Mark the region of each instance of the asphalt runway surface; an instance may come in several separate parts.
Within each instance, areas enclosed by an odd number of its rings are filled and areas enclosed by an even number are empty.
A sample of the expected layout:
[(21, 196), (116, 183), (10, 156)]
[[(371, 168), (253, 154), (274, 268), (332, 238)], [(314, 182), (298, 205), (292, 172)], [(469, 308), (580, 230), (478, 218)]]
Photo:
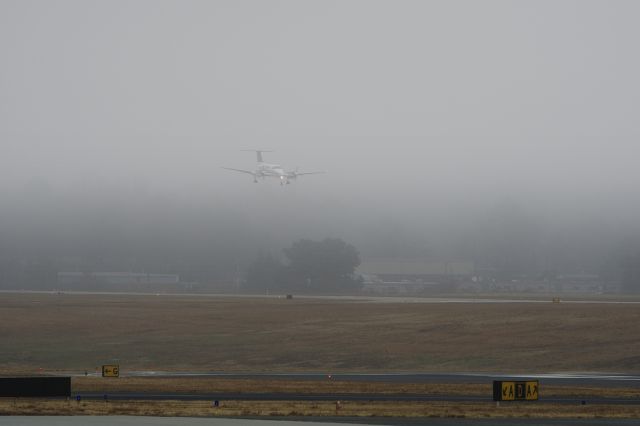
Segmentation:
[[(214, 378), (264, 380), (313, 381), (323, 380), (361, 382), (404, 383), (429, 383), (474, 384), (491, 383), (495, 380), (507, 381), (539, 380), (542, 385), (612, 387), (631, 387), (640, 386), (640, 375), (632, 375), (605, 373), (554, 373), (532, 374), (492, 374), (479, 372), (449, 373), (348, 373), (329, 374), (312, 372), (286, 373), (237, 373), (190, 371), (128, 371), (121, 377), (194, 378)], [(84, 372), (76, 371), (58, 375), (85, 376)], [(90, 373), (94, 376), (100, 373)]]
[[(306, 300), (328, 300), (350, 302), (387, 303), (425, 303), (429, 304), (454, 303), (481, 304), (528, 303), (552, 303), (551, 298), (544, 298), (540, 296), (529, 295), (525, 298), (513, 298), (489, 297), (485, 295), (477, 297), (418, 297), (396, 296), (383, 296), (341, 295), (337, 296), (325, 295), (318, 296), (312, 295), (294, 295), (294, 299)], [(23, 290), (0, 290), (0, 293), (13, 294), (89, 295), (120, 296), (172, 297), (177, 298), (228, 298), (251, 299), (286, 299), (284, 294), (267, 295), (263, 294), (229, 294), (207, 293), (164, 293), (142, 292), (115, 292), (93, 291), (59, 291)], [(585, 299), (578, 295), (568, 296), (566, 300), (562, 298), (561, 303), (574, 304), (623, 304), (640, 305), (640, 300), (636, 299), (630, 300), (622, 298), (616, 300), (608, 299), (597, 299), (594, 294)]]
[[(194, 394), (180, 393), (114, 392), (109, 393), (95, 392), (82, 392), (73, 394), (73, 398), (96, 400), (142, 400), (207, 401), (313, 401), (374, 402), (378, 401), (407, 402), (493, 402), (492, 396), (438, 395), (412, 394), (371, 394), (349, 393), (327, 393), (309, 394), (287, 393), (198, 393)], [(640, 398), (610, 398), (602, 397), (594, 398), (566, 397), (560, 398), (552, 397), (546, 398), (541, 396), (537, 403), (572, 404), (572, 405), (591, 404), (622, 405), (640, 405)]]
[[(128, 377), (175, 378), (219, 377), (229, 379), (286, 380), (318, 380), (405, 383), (465, 383), (490, 383), (494, 380), (508, 380), (523, 381), (528, 379), (539, 380), (541, 386), (553, 384), (554, 385), (589, 387), (637, 387), (640, 383), (640, 376), (630, 375), (562, 374), (530, 375), (489, 375), (480, 373), (436, 374), (415, 373), (395, 374), (339, 374), (328, 376), (323, 374), (310, 373), (253, 374), (190, 372), (170, 372), (140, 371), (127, 374)], [(288, 401), (406, 401), (459, 402), (492, 402), (492, 395), (482, 396), (467, 395), (387, 394), (329, 393), (306, 394), (277, 392), (261, 393), (193, 393), (123, 392), (100, 393), (96, 392), (74, 393), (73, 397), (90, 399), (133, 400), (175, 400), (192, 401), (200, 400)], [(640, 388), (637, 397), (626, 398), (588, 397), (562, 397), (546, 398), (543, 393), (538, 400), (542, 403), (580, 404), (640, 404)]]

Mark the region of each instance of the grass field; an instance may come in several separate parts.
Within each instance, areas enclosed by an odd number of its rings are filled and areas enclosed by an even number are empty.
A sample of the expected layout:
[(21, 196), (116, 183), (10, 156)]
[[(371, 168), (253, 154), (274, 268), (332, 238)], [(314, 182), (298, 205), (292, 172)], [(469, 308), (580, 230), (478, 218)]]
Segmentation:
[(302, 371), (334, 372), (347, 371), (457, 371), (518, 372), (593, 371), (640, 372), (640, 305), (539, 303), (495, 304), (405, 304), (332, 301), (316, 299), (265, 299), (193, 297), (78, 295), (64, 294), (1, 294), (0, 299), (0, 373), (61, 370), (90, 371), (103, 364), (118, 361), (124, 375), (129, 370)]
[[(150, 370), (281, 372), (314, 371), (323, 373), (416, 371), (431, 372), (477, 371), (530, 374), (561, 371), (605, 371), (631, 373), (640, 372), (640, 306), (632, 304), (498, 303), (489, 304), (383, 303), (313, 299), (237, 298), (54, 294), (0, 294), (0, 374), (22, 374), (93, 371), (103, 364), (117, 362), (124, 376), (116, 380), (97, 377), (73, 377), (72, 392), (130, 392), (239, 393), (245, 392), (328, 393), (397, 393), (443, 395), (491, 395), (491, 384), (402, 383), (284, 380), (248, 380), (216, 378), (155, 378), (127, 377), (127, 371)], [(640, 418), (640, 406), (514, 404), (410, 402), (344, 402), (338, 410), (334, 402), (225, 401), (218, 409), (204, 401), (96, 401), (22, 400), (0, 399), (0, 414), (116, 414), (178, 416), (336, 416), (477, 417)], [(540, 390), (545, 397), (638, 397), (636, 388), (609, 388), (605, 389), (545, 386)]]
[(504, 404), (499, 407), (492, 403), (400, 402), (341, 402), (339, 409), (334, 402), (310, 401), (306, 402), (236, 401), (223, 401), (219, 407), (213, 407), (212, 402), (202, 401), (187, 402), (181, 401), (83, 401), (79, 403), (75, 401), (45, 400), (0, 400), (0, 415), (138, 415), (161, 416), (309, 416), (408, 417), (471, 418), (556, 418), (560, 419), (577, 418), (585, 419), (594, 418), (640, 418), (640, 406), (568, 405), (543, 404), (539, 405), (520, 403)]

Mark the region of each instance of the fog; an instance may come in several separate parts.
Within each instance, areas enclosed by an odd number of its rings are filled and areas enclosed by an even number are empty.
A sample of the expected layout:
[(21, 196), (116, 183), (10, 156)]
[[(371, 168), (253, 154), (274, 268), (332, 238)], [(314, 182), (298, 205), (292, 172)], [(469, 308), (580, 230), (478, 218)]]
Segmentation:
[[(513, 274), (539, 274), (545, 271), (605, 274), (636, 250), (640, 226), (639, 167), (640, 58), (637, 54), (639, 3), (630, 1), (433, 1), (266, 1), (4, 1), (0, 5), (0, 255), (3, 264), (55, 263), (57, 269), (141, 270), (179, 274), (193, 280), (229, 280), (261, 252), (277, 252), (299, 238), (341, 238), (358, 247), (362, 257), (467, 260)], [(300, 177), (289, 186), (268, 180), (254, 184), (251, 176), (220, 168), (254, 169), (256, 155), (241, 149), (266, 149), (265, 160), (293, 169), (328, 173)], [(2, 285), (16, 278), (5, 272)]]

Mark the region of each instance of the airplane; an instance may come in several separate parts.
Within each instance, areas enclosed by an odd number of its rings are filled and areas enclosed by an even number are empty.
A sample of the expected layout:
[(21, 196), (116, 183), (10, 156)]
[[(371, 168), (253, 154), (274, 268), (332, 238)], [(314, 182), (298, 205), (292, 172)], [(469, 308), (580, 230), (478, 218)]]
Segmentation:
[(262, 150), (243, 150), (241, 151), (255, 152), (257, 156), (257, 166), (255, 171), (245, 170), (226, 167), (221, 167), (224, 169), (249, 174), (253, 176), (253, 182), (257, 183), (259, 178), (265, 179), (263, 178), (271, 177), (279, 179), (281, 185), (290, 184), (291, 181), (297, 179), (298, 176), (325, 173), (324, 171), (304, 172), (299, 172), (298, 169), (287, 171), (281, 165), (266, 163), (263, 159), (262, 154), (266, 152), (272, 152), (274, 151)]

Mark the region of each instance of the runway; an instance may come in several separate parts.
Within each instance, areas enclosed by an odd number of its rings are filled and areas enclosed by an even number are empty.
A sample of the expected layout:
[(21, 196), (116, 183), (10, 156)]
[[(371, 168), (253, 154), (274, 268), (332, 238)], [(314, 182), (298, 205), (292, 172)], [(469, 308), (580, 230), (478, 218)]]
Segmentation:
[[(357, 382), (410, 383), (462, 383), (475, 384), (490, 383), (495, 380), (520, 380), (531, 379), (540, 380), (541, 384), (571, 386), (622, 387), (638, 386), (640, 382), (640, 375), (604, 373), (570, 372), (563, 373), (521, 374), (494, 374), (479, 372), (423, 373), (416, 372), (396, 373), (345, 373), (329, 374), (313, 372), (247, 373), (208, 372), (204, 371), (163, 371), (141, 370), (125, 372), (121, 377), (194, 378), (214, 378), (264, 380), (308, 380), (312, 381), (325, 380)], [(78, 377), (85, 376), (84, 372), (76, 371), (64, 373), (56, 373), (56, 375), (69, 375)]]
[[(640, 376), (626, 375), (571, 373), (573, 374), (491, 375), (484, 373), (398, 373), (376, 374), (335, 374), (329, 379), (327, 375), (318, 373), (239, 373), (135, 371), (127, 373), (126, 377), (171, 378), (216, 378), (246, 380), (321, 381), (376, 382), (397, 383), (490, 384), (494, 380), (521, 380), (532, 379), (539, 380), (542, 387), (546, 385), (556, 385), (582, 387), (636, 387), (640, 381)], [(196, 401), (209, 400), (280, 401), (345, 401), (460, 402), (492, 402), (492, 396), (432, 394), (384, 393), (318, 393), (310, 394), (275, 392), (202, 393), (148, 392), (85, 392), (73, 395), (89, 399), (134, 400), (173, 400)], [(538, 400), (542, 403), (577, 404), (640, 404), (640, 391), (637, 397), (617, 398), (577, 396), (569, 397), (544, 397), (543, 393)]]
[[(440, 297), (373, 296), (357, 295), (294, 295), (293, 300), (318, 300), (371, 303), (430, 304), (505, 304), (534, 303), (547, 304), (552, 303), (552, 297), (546, 298), (541, 297), (503, 298), (494, 296), (490, 297), (483, 295), (476, 297), (458, 297), (454, 296)], [(0, 294), (35, 294), (58, 295), (83, 295), (157, 297), (182, 298), (227, 298), (250, 299), (287, 299), (285, 294), (238, 294), (216, 293), (163, 293), (141, 292), (116, 292), (94, 291), (70, 291), (56, 290), (52, 291), (30, 290), (0, 290)], [(569, 296), (560, 300), (562, 304), (611, 304), (640, 305), (640, 300), (624, 298), (613, 299), (609, 298), (580, 298), (580, 296)]]
[[(492, 396), (438, 395), (412, 394), (391, 394), (323, 393), (313, 394), (287, 393), (199, 393), (195, 394), (177, 393), (115, 392), (109, 393), (87, 392), (73, 394), (73, 398), (96, 400), (143, 400), (202, 401), (332, 401), (355, 402), (379, 402), (383, 401), (400, 402), (492, 402)], [(565, 397), (561, 398), (553, 397), (548, 398), (540, 397), (538, 403), (568, 404), (580, 405), (593, 404), (620, 405), (640, 405), (640, 398), (585, 398), (575, 397), (569, 398)]]

